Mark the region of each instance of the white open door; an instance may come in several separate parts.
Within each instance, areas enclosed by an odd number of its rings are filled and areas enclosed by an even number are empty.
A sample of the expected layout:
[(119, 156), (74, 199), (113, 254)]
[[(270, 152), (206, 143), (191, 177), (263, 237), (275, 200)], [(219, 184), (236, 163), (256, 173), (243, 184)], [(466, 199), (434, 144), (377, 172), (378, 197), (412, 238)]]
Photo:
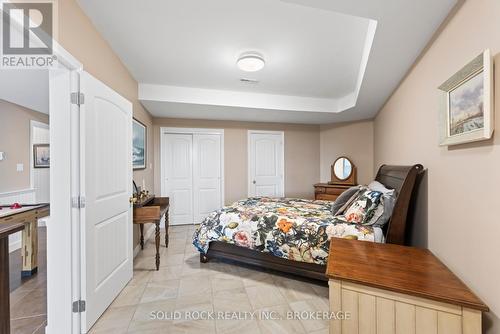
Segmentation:
[(249, 196), (284, 197), (284, 136), (283, 132), (259, 131), (254, 131), (250, 130), (248, 133), (248, 139), (249, 163), (248, 167), (249, 179), (248, 190)]
[(81, 299), (87, 303), (81, 319), (82, 332), (86, 333), (111, 303), (132, 277), (133, 271), (132, 222), (132, 211), (129, 199), (132, 194), (132, 104), (114, 91), (84, 71), (80, 77), (80, 90), (84, 95), (84, 100), (80, 107), (81, 166), (80, 171), (81, 194), (85, 200), (85, 205), (81, 212), (81, 273)]

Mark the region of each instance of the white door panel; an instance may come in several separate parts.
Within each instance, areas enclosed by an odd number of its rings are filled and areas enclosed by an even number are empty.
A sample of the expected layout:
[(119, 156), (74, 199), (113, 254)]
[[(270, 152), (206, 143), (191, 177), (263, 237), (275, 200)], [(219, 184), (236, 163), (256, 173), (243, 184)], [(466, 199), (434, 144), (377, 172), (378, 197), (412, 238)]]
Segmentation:
[(217, 134), (193, 134), (194, 144), (194, 198), (194, 222), (199, 223), (211, 212), (218, 209), (222, 206), (221, 179), (222, 175), (221, 156), (221, 135)]
[(277, 185), (273, 184), (269, 185), (261, 184), (255, 186), (255, 196), (274, 197), (276, 197), (276, 194), (280, 192)]
[(170, 225), (189, 224), (193, 224), (193, 176), (192, 157), (193, 137), (189, 134), (164, 134), (165, 146), (164, 162), (166, 169), (164, 184), (165, 184), (166, 194), (171, 199), (170, 218)]
[(129, 202), (132, 192), (132, 104), (114, 91), (84, 71), (80, 77), (81, 92), (85, 95), (85, 102), (80, 106), (81, 142), (81, 193), (86, 197), (86, 206), (81, 211), (83, 225), (82, 234), (82, 273), (82, 299), (86, 301), (86, 310), (82, 315), (82, 331), (87, 332), (125, 286), (132, 277), (133, 258), (132, 249), (132, 210)]
[(284, 171), (283, 133), (255, 132), (249, 130), (249, 183), (248, 187), (250, 196), (284, 197)]

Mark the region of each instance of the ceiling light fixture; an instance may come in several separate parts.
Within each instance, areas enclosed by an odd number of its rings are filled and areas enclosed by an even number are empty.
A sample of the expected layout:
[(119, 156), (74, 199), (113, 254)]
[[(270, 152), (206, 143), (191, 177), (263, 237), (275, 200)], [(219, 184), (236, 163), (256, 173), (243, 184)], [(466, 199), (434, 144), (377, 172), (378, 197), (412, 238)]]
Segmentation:
[(237, 66), (243, 71), (248, 72), (255, 72), (260, 70), (265, 66), (265, 62), (263, 57), (257, 53), (246, 53), (241, 55), (237, 62)]

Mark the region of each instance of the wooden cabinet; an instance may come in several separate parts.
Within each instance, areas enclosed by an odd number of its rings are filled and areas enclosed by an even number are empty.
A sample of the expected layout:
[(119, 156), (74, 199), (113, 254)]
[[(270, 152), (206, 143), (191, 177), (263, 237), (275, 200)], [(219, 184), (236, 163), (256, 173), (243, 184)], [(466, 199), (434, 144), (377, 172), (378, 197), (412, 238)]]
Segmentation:
[(386, 244), (380, 244), (333, 238), (331, 242), (327, 274), (329, 278), (330, 310), (342, 320), (330, 320), (330, 334), (372, 333), (377, 334), (481, 334), (481, 314), (489, 308), (483, 303), (448, 269), (429, 250)]
[(315, 199), (318, 200), (324, 200), (335, 201), (338, 196), (343, 192), (352, 186), (348, 185), (334, 185), (326, 183), (319, 183), (314, 185), (315, 191)]

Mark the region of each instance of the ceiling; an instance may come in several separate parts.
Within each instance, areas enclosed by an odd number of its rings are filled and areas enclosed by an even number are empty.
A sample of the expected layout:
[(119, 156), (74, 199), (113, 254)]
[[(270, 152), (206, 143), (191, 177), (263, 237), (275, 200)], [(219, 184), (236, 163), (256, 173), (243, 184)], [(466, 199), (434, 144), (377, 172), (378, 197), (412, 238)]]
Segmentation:
[[(156, 117), (178, 117), (208, 119), (251, 120), (318, 124), (372, 118), (393, 91), (455, 4), (457, 0), (342, 0), (217, 0), (207, 1), (185, 0), (181, 1), (165, 0), (138, 1), (134, 0), (78, 0), (81, 6), (139, 83), (139, 98), (145, 107)], [(236, 61), (241, 54), (249, 51), (257, 51), (265, 57), (266, 65), (263, 70), (255, 73), (245, 73), (237, 68)], [(259, 81), (252, 84), (240, 82), (241, 77)]]
[(49, 79), (48, 70), (36, 69), (25, 70), (11, 69), (0, 70), (0, 100), (4, 100), (41, 113), (49, 114)]

